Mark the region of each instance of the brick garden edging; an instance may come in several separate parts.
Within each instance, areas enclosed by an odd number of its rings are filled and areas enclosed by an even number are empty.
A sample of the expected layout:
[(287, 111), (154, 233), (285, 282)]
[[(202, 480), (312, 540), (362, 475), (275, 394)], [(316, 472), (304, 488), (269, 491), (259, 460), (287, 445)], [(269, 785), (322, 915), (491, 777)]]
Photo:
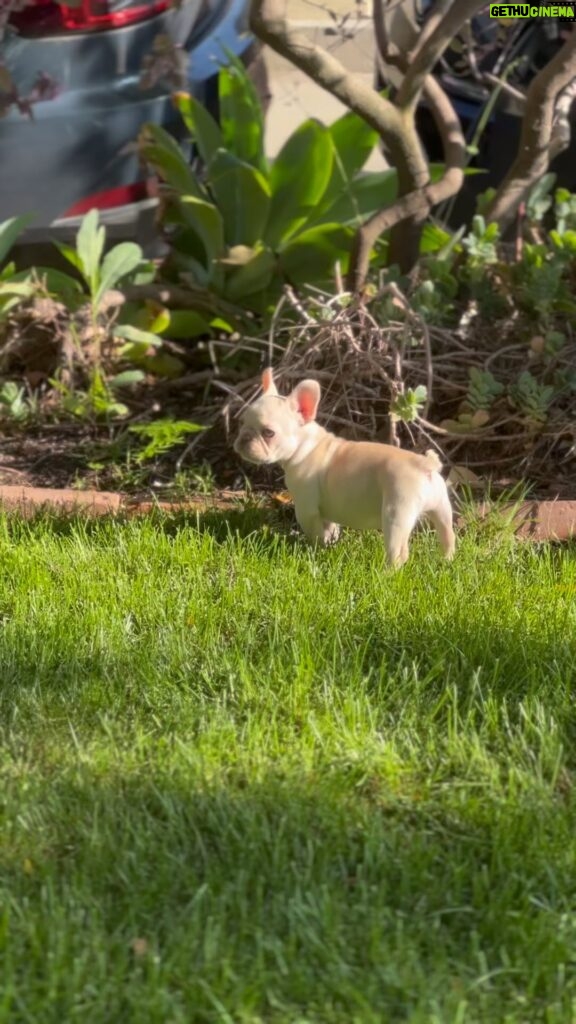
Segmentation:
[(32, 515), (42, 507), (68, 511), (85, 511), (94, 515), (101, 515), (112, 512), (118, 512), (123, 504), (123, 498), (120, 494), (87, 490), (41, 488), (13, 485), (1, 485), (0, 490), (0, 507), (19, 512), (25, 516)]
[[(223, 491), (213, 496), (194, 496), (183, 502), (149, 501), (134, 501), (121, 493), (101, 492), (92, 490), (56, 489), (15, 486), (0, 486), (0, 507), (19, 512), (25, 516), (30, 516), (42, 508), (84, 513), (97, 516), (113, 513), (145, 514), (157, 508), (167, 511), (188, 511), (231, 510), (238, 507), (238, 500), (247, 497), (243, 492)], [(576, 500), (558, 500), (554, 501), (531, 501), (523, 503), (514, 514), (515, 532), (519, 538), (535, 541), (552, 540), (567, 540), (576, 537)], [(287, 504), (289, 499), (283, 495), (270, 495), (269, 504)], [(478, 515), (483, 518), (490, 512), (491, 506), (487, 503), (478, 503)], [(499, 506), (499, 513), (505, 514), (508, 508), (512, 514), (514, 506)], [(457, 516), (456, 525), (463, 525), (463, 519)]]
[[(522, 503), (514, 515), (515, 535), (520, 538), (534, 541), (553, 540), (568, 540), (576, 537), (576, 500), (550, 500), (548, 501), (531, 501)], [(482, 502), (476, 507), (481, 519), (490, 513), (490, 505), (487, 503)], [(513, 512), (514, 506), (499, 506), (504, 515), (508, 508)]]

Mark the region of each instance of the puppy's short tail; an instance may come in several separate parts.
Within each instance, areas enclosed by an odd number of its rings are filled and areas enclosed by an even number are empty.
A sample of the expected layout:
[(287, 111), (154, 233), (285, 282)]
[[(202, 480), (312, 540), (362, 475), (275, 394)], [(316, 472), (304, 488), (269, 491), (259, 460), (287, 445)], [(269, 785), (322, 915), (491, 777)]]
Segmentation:
[(424, 457), (427, 461), (429, 468), (433, 471), (440, 472), (442, 468), (442, 463), (436, 451), (432, 449), (428, 449), (424, 454)]

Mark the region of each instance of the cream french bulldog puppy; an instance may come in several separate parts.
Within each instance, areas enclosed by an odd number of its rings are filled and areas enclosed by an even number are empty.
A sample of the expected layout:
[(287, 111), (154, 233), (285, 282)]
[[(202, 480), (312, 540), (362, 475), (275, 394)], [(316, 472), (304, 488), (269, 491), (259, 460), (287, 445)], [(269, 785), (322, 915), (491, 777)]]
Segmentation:
[(286, 486), (294, 499), (296, 518), (307, 538), (327, 545), (338, 538), (340, 526), (382, 530), (388, 563), (401, 566), (409, 556), (409, 538), (418, 519), (425, 514), (430, 518), (445, 556), (451, 559), (455, 548), (452, 513), (446, 484), (440, 473), (441, 463), (435, 452), (429, 451), (424, 455), (408, 452), (386, 444), (349, 441), (336, 436), (319, 425), (315, 419), (320, 397), (320, 385), (314, 380), (304, 380), (286, 397), (280, 396), (274, 384), (272, 370), (266, 369), (262, 377), (263, 395), (244, 411), (234, 449), (247, 461), (258, 464), (280, 463), (284, 470)]

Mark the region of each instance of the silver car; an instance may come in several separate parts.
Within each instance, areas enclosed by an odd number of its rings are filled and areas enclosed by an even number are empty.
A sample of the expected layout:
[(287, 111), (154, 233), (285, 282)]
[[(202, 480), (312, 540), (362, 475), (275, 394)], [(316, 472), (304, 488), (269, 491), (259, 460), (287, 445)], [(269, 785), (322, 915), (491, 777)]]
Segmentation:
[[(256, 61), (254, 45), (247, 31), (247, 0), (80, 0), (68, 5), (48, 0), (0, 0), (0, 220), (29, 212), (34, 218), (26, 240), (72, 236), (83, 213), (94, 206), (100, 209), (110, 237), (128, 236), (145, 243), (154, 204), (144, 170), (137, 159), (134, 143), (143, 122), (152, 121), (179, 137), (183, 126), (169, 96), (175, 84), (188, 89), (212, 110), (217, 100), (216, 74), (225, 48), (246, 59)], [(6, 24), (1, 28), (2, 9)]]

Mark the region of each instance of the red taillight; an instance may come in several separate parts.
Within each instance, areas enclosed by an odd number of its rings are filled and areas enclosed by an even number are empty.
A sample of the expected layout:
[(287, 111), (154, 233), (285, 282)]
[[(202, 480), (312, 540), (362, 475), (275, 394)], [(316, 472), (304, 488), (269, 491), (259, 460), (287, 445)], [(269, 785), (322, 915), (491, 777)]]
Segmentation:
[(154, 195), (154, 183), (145, 181), (126, 186), (122, 186), (102, 192), (97, 193), (77, 202), (62, 214), (62, 218), (76, 217), (83, 215), (93, 208), (101, 210), (107, 210), (138, 202)]
[(170, 0), (153, 0), (147, 3), (135, 2), (131, 0), (120, 0), (116, 2), (109, 0), (84, 0), (77, 6), (72, 6), (61, 5), (63, 21), (66, 28), (74, 30), (92, 30), (106, 28), (121, 27), (145, 20), (150, 17), (167, 10), (170, 5)]
[(19, 12), (11, 15), (10, 22), (22, 35), (38, 35), (65, 31), (86, 32), (124, 27), (143, 21), (167, 10), (171, 5), (170, 0), (150, 0), (146, 4), (139, 0), (84, 0), (73, 6), (48, 0), (29, 0), (27, 6)]

